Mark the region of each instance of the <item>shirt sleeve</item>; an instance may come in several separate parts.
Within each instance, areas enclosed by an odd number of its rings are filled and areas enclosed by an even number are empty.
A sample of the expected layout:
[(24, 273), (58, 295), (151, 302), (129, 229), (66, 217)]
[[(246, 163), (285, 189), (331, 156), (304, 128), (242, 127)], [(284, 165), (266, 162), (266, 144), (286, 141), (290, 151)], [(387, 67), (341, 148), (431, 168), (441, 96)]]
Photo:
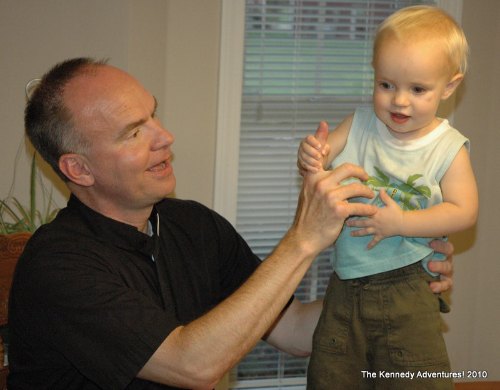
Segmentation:
[(184, 323), (194, 320), (222, 301), (238, 288), (253, 272), (260, 265), (260, 259), (253, 253), (244, 240), (227, 220), (215, 212), (196, 202), (176, 200), (174, 204), (170, 200), (168, 209), (162, 208), (163, 214), (168, 215), (168, 220), (164, 217), (160, 233), (162, 245), (161, 253), (165, 255), (165, 265), (167, 277), (170, 284), (178, 318)]
[[(109, 264), (101, 263), (94, 258), (87, 257), (69, 250), (68, 252), (51, 252), (50, 258), (39, 256), (30, 259), (30, 268), (28, 272), (19, 272), (23, 279), (17, 281), (23, 286), (31, 286), (16, 294), (17, 321), (35, 325), (24, 333), (25, 337), (42, 338), (33, 341), (32, 345), (43, 345), (46, 349), (39, 357), (43, 360), (43, 353), (60, 355), (57, 361), (64, 361), (64, 357), (85, 377), (96, 383), (103, 389), (125, 388), (135, 377), (138, 372), (167, 336), (178, 324), (176, 318), (168, 317), (146, 287), (143, 291), (132, 287), (134, 282), (129, 275), (119, 275), (109, 269)], [(40, 328), (47, 330), (43, 332), (36, 331)]]

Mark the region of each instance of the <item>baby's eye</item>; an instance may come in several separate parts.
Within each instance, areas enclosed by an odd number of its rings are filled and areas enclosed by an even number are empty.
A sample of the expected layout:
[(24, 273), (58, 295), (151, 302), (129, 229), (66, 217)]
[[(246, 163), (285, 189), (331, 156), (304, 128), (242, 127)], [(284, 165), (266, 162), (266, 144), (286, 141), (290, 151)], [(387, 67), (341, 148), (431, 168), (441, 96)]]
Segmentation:
[(416, 94), (422, 94), (426, 92), (426, 89), (423, 87), (415, 86), (417, 87), (413, 87), (413, 92)]
[(379, 85), (382, 89), (389, 90), (393, 88), (393, 87), (390, 83), (383, 81), (384, 82), (380, 82)]

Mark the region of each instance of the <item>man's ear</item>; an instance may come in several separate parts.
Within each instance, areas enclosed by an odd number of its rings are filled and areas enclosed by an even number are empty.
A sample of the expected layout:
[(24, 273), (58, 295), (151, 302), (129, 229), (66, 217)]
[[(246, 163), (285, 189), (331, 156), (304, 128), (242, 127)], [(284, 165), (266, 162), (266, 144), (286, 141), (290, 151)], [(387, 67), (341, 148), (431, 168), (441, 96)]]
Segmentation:
[(447, 84), (443, 93), (441, 100), (445, 100), (449, 98), (455, 91), (460, 84), (464, 77), (464, 75), (460, 73), (457, 73)]
[(93, 185), (94, 181), (94, 177), (87, 161), (86, 157), (82, 155), (73, 153), (69, 153), (61, 156), (59, 160), (59, 168), (68, 179), (70, 181), (76, 184), (87, 187)]

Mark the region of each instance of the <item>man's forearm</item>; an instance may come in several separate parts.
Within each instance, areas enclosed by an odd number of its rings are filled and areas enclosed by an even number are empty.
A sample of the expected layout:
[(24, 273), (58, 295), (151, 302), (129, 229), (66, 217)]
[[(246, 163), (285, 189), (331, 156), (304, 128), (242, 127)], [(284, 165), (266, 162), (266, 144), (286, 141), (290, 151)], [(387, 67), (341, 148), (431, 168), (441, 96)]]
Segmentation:
[(305, 177), (295, 219), (293, 225), (273, 252), (235, 293), (205, 315), (189, 324), (175, 329), (166, 339), (141, 370), (138, 376), (157, 382), (192, 388), (210, 388), (255, 345), (272, 325), (286, 304), (318, 253), (336, 240), (345, 220), (350, 215), (372, 215), (377, 211), (373, 206), (357, 203), (349, 203), (346, 199), (362, 196), (373, 196), (373, 192), (359, 182), (346, 185), (338, 184), (348, 177), (356, 177), (362, 180), (367, 180), (367, 173), (361, 168), (348, 163), (333, 170)]
[(318, 300), (306, 303), (302, 303), (295, 299), (278, 320), (265, 340), (270, 344), (283, 351), (296, 356), (308, 356), (312, 350), (312, 337), (320, 316), (323, 304), (323, 300)]
[(315, 257), (316, 253), (305, 250), (293, 233), (288, 233), (273, 252), (238, 290), (207, 314), (187, 325), (174, 330), (155, 353), (140, 373), (141, 377), (158, 382), (194, 388), (212, 386), (232, 367), (247, 354), (273, 324), (292, 295)]

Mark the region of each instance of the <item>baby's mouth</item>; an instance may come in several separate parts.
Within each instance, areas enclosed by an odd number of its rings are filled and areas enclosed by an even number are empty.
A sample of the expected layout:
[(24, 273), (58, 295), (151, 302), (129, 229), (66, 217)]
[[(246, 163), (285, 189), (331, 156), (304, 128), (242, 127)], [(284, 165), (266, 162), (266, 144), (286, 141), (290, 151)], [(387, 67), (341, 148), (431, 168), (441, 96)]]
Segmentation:
[(404, 123), (409, 120), (410, 116), (398, 113), (391, 113), (390, 115), (392, 120), (397, 123), (400, 124)]

